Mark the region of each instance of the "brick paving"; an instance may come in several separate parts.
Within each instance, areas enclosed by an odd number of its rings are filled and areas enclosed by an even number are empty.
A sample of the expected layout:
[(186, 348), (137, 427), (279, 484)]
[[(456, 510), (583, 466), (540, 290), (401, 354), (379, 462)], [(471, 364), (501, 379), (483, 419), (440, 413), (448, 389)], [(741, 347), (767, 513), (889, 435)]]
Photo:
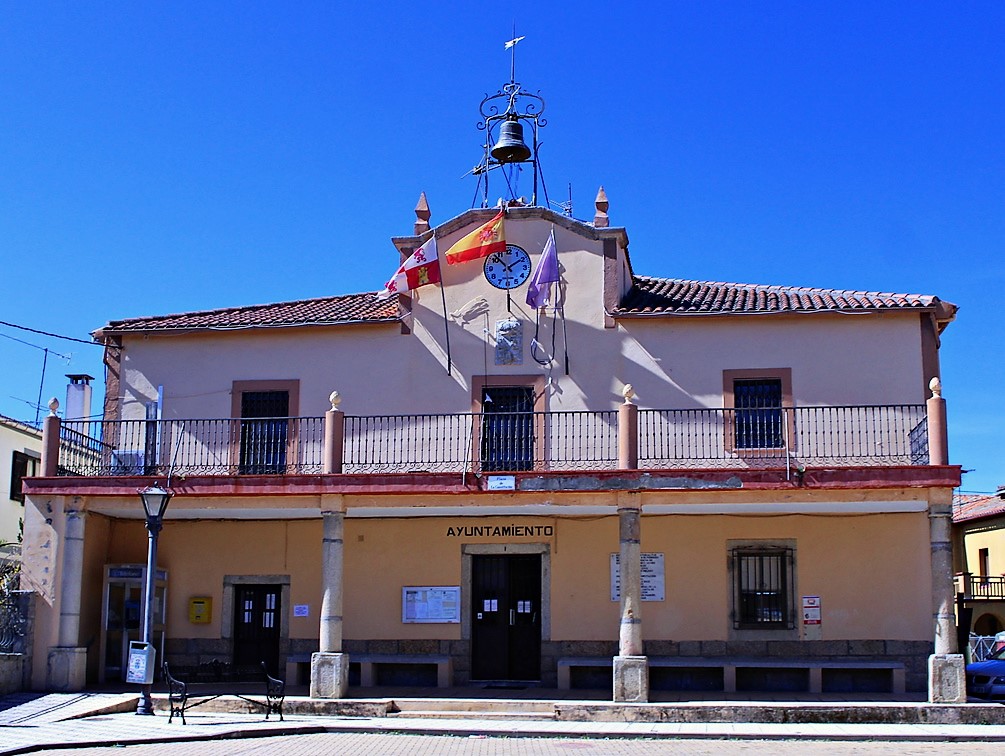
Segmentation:
[(1005, 753), (1005, 725), (874, 724), (731, 722), (572, 722), (513, 712), (505, 716), (469, 711), (464, 716), (436, 718), (436, 712), (391, 716), (323, 716), (303, 713), (287, 715), (284, 722), (263, 720), (260, 714), (193, 710), (187, 724), (169, 723), (167, 716), (136, 716), (134, 694), (110, 693), (25, 695), (0, 700), (0, 756), (45, 752), (95, 754), (164, 754), (168, 756), (279, 753), (290, 756), (336, 753), (387, 754), (565, 754), (736, 753), (823, 754), (828, 753), (893, 754), (965, 753)]
[(371, 756), (400, 754), (410, 756), (498, 756), (506, 754), (525, 756), (570, 756), (574, 754), (614, 756), (646, 756), (650, 754), (712, 755), (777, 754), (781, 756), (822, 756), (826, 753), (871, 756), (922, 756), (930, 754), (969, 754), (980, 756), (1002, 753), (1002, 744), (981, 742), (954, 743), (752, 741), (647, 739), (597, 739), (411, 735), (387, 733), (326, 733), (269, 738), (229, 740), (39, 751), (35, 753), (57, 756), (71, 754), (84, 756), (265, 756), (281, 753), (285, 756), (316, 756), (364, 754)]

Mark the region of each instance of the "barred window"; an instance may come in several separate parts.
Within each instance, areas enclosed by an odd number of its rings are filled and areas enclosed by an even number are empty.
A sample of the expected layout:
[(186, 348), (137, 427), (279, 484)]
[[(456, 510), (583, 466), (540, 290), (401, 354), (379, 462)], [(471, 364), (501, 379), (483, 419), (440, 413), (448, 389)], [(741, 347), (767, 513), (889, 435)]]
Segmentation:
[(782, 383), (781, 379), (743, 379), (734, 381), (735, 423), (735, 449), (776, 449), (785, 447), (782, 405)]
[(792, 629), (795, 625), (793, 578), (794, 551), (790, 548), (768, 546), (737, 547), (731, 550), (731, 569), (733, 573), (734, 593), (733, 619), (735, 629)]

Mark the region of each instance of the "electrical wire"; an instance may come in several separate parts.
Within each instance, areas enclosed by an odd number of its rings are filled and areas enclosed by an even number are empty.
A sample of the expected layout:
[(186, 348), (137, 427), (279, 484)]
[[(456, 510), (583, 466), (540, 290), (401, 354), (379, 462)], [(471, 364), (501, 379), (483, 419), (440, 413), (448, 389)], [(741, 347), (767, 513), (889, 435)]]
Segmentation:
[(7, 334), (0, 333), (0, 336), (24, 345), (52, 354), (68, 361), (72, 360), (72, 355), (65, 355), (35, 344), (11, 336)]
[(4, 321), (0, 321), (0, 325), (10, 327), (29, 332), (73, 342), (97, 346), (103, 346), (96, 342), (76, 338), (39, 330)]

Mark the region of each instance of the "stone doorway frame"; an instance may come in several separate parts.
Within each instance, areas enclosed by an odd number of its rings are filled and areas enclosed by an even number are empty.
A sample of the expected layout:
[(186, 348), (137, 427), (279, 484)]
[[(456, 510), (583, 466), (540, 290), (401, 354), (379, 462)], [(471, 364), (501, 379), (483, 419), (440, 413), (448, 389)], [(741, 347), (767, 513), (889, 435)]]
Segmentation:
[(471, 615), (473, 555), (541, 555), (541, 642), (551, 641), (551, 602), (550, 597), (551, 567), (550, 563), (551, 545), (547, 543), (529, 543), (525, 544), (461, 544), (461, 640), (471, 642)]
[(234, 614), (235, 586), (248, 584), (275, 585), (280, 586), (281, 602), (283, 609), (280, 613), (280, 625), (279, 646), (280, 668), (283, 668), (282, 662), (289, 653), (289, 623), (290, 611), (286, 611), (289, 606), (291, 579), (289, 575), (224, 575), (220, 617), (221, 625), (220, 638), (228, 643), (230, 656), (233, 660), (234, 648)]

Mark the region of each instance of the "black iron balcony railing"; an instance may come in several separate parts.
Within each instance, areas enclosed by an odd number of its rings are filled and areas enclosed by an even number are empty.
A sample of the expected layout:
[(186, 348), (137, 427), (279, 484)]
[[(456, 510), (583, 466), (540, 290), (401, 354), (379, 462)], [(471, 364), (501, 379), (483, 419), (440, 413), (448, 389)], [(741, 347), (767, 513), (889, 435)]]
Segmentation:
[[(883, 406), (758, 409), (639, 410), (637, 435), (627, 441), (637, 449), (638, 467), (646, 469), (804, 467), (826, 465), (928, 465), (928, 433), (923, 405)], [(594, 411), (345, 416), (339, 465), (341, 473), (574, 471), (611, 470), (619, 468), (618, 411)], [(94, 421), (62, 423), (59, 474), (95, 476), (181, 474), (317, 474), (325, 471), (325, 417), (283, 418)]]
[(969, 573), (960, 573), (955, 576), (956, 592), (963, 595), (965, 600), (988, 600), (1005, 601), (1005, 576), (982, 576)]
[(755, 409), (639, 410), (639, 466), (643, 468), (688, 468), (850, 465), (922, 465), (928, 463), (927, 419), (924, 405), (884, 405)]
[(59, 430), (61, 438), (59, 470), (60, 475), (106, 476), (167, 474), (169, 469), (176, 474), (308, 474), (321, 472), (324, 431), (324, 417), (291, 418), (148, 420), (64, 422)]

